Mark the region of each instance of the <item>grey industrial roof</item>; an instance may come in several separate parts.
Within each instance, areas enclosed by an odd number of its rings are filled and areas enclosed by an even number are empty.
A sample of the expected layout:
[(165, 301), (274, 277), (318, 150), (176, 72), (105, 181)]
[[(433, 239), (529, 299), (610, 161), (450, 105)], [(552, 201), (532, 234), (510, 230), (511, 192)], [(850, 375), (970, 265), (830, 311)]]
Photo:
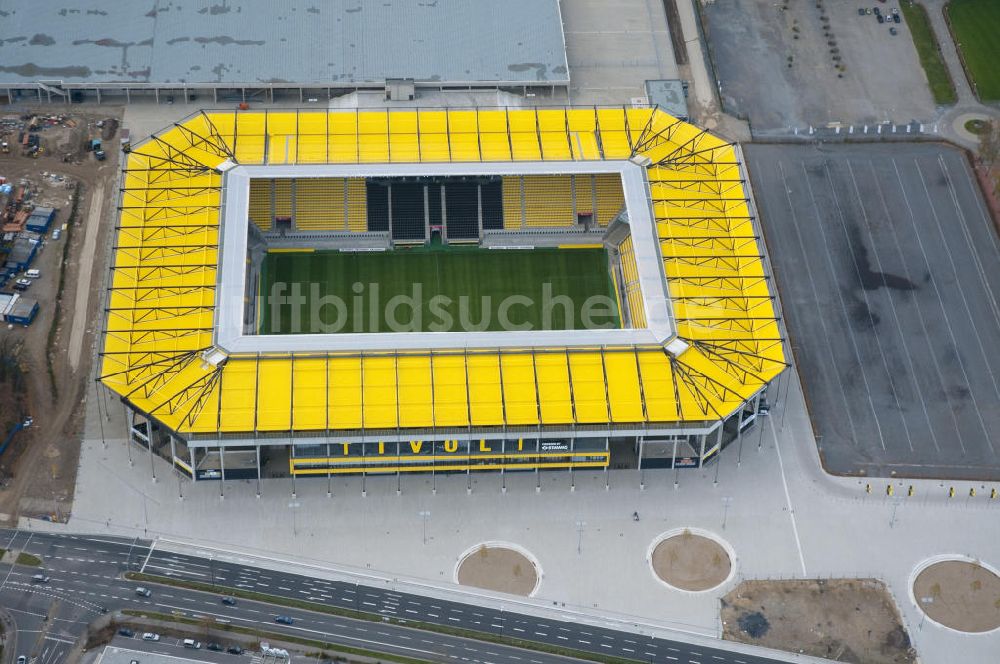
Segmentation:
[(76, 3), (29, 0), (0, 0), (0, 86), (59, 80), (66, 86), (129, 82), (134, 85), (315, 85), (320, 87), (382, 82), (388, 78), (411, 78), (421, 81), (464, 83), (567, 83), (568, 75), (559, 0), (283, 0), (279, 2), (251, 2), (247, 0), (153, 0), (147, 1), (91, 0), (85, 7)]

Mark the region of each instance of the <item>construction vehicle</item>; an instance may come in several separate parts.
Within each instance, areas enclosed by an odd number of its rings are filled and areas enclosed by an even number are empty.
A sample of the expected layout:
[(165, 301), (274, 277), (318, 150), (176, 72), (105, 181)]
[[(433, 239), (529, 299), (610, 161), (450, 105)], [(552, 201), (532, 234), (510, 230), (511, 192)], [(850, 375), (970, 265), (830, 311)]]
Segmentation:
[(102, 144), (101, 139), (97, 138), (91, 140), (90, 145), (90, 150), (93, 151), (96, 161), (103, 161), (105, 158), (105, 153), (102, 148)]

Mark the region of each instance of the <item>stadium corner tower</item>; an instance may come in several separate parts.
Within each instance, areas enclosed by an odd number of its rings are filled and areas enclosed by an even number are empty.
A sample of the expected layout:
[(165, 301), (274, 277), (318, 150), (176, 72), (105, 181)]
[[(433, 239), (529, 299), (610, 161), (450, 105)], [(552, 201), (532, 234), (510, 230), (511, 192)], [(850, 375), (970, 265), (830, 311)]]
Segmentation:
[(529, 110), (203, 111), (132, 147), (123, 160), (117, 236), (109, 279), (100, 382), (124, 401), (131, 439), (196, 480), (274, 477), (594, 469), (701, 467), (738, 439), (766, 408), (767, 388), (786, 366), (774, 294), (740, 148), (653, 108), (570, 108)]

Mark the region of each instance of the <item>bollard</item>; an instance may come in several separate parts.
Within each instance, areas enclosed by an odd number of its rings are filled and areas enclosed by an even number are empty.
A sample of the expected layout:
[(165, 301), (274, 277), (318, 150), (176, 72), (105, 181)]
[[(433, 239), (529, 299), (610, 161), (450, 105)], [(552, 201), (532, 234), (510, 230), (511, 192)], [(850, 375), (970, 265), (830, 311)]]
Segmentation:
[(969, 491), (969, 495), (970, 497), (974, 497), (976, 496), (976, 492), (975, 487), (971, 487)]
[(948, 494), (949, 498), (953, 498), (955, 494), (955, 490), (954, 487), (950, 487), (949, 489), (949, 493)]
[(887, 486), (887, 488), (886, 492), (888, 496), (893, 496), (894, 492), (893, 484), (892, 486), (891, 484)]
[(910, 485), (908, 489), (908, 496), (910, 497), (914, 496), (915, 492), (915, 489), (913, 485)]
[(866, 492), (869, 494), (871, 494), (872, 490), (870, 483), (869, 483), (867, 484), (866, 485)]
[(993, 500), (997, 499), (998, 495), (997, 489), (993, 488), (991, 491), (990, 495), (990, 499)]

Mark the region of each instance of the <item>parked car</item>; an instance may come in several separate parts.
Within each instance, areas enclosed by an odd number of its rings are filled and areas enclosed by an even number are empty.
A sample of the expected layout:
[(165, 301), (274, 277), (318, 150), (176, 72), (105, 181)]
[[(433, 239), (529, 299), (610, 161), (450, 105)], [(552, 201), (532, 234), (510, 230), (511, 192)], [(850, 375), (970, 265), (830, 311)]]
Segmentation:
[(221, 645), (217, 643), (213, 642), (209, 642), (206, 646), (206, 650), (221, 652), (223, 649)]
[(866, 15), (866, 11), (865, 8), (860, 8), (858, 9), (858, 13), (861, 17), (862, 16)]
[(290, 616), (279, 615), (274, 618), (274, 622), (288, 625), (294, 624), (294, 621)]
[(27, 664), (27, 660), (26, 656), (22, 655), (17, 658), (17, 664)]
[(877, 16), (878, 23), (882, 24), (883, 23), (885, 22), (885, 18), (883, 15), (879, 14)]
[(235, 598), (227, 596), (223, 596), (221, 600), (222, 604), (229, 606), (236, 606), (237, 602)]
[(186, 648), (197, 649), (201, 649), (201, 643), (190, 638), (183, 640), (183, 646)]
[(48, 583), (50, 580), (50, 576), (40, 573), (38, 573), (32, 576), (32, 583)]
[(19, 291), (24, 291), (28, 289), (32, 285), (32, 281), (28, 279), (21, 278), (16, 280), (14, 288)]
[(874, 14), (879, 15), (881, 14), (881, 12), (880, 8), (876, 6), (877, 7), (873, 7), (873, 10)]
[(30, 279), (36, 279), (41, 277), (41, 273), (39, 269), (30, 269), (25, 272), (25, 276)]
[(59, 240), (61, 235), (61, 229), (54, 229), (52, 233), (52, 240)]
[(140, 586), (136, 588), (135, 593), (136, 595), (144, 597), (151, 597), (151, 592), (148, 588)]
[(142, 640), (147, 641), (151, 641), (155, 642), (160, 640), (160, 635), (156, 633), (147, 632), (142, 635)]
[(894, 36), (898, 34), (898, 32), (896, 28), (894, 27), (890, 27), (889, 32), (890, 34)]
[(893, 22), (897, 24), (901, 23), (901, 18), (899, 14), (895, 13), (892, 17)]
[(118, 630), (118, 635), (128, 638), (132, 638), (136, 635), (133, 630), (126, 628), (122, 628)]
[(243, 651), (240, 646), (234, 644), (229, 646), (226, 651), (230, 654), (241, 655)]

